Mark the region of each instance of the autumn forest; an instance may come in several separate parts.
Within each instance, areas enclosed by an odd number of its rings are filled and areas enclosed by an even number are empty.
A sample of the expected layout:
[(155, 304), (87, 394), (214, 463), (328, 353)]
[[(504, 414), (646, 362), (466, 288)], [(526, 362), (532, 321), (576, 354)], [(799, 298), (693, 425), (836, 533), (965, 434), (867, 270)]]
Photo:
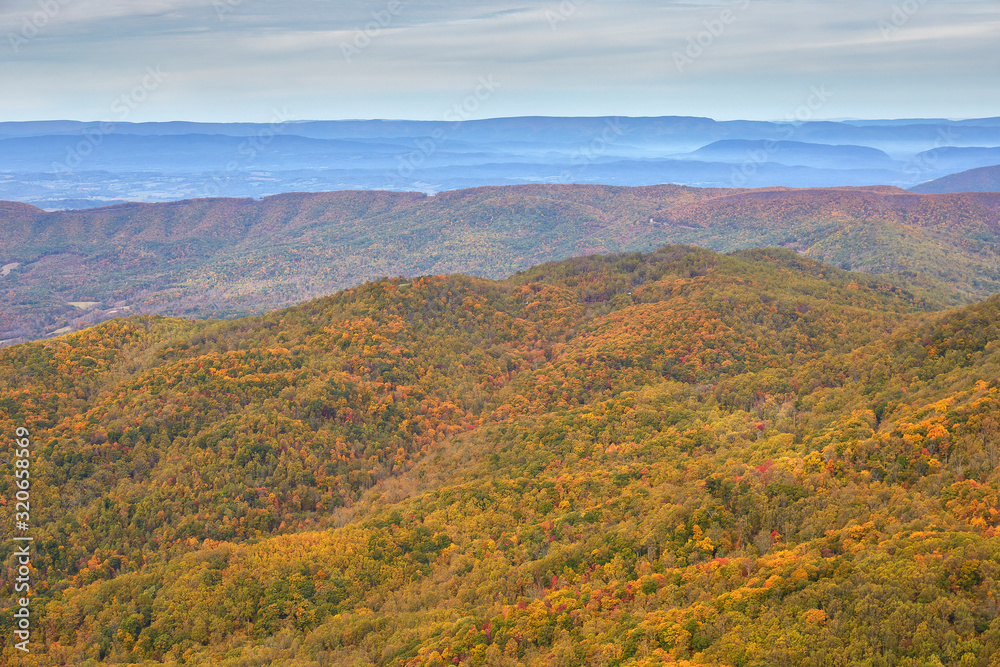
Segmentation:
[[(31, 463), (32, 653), (14, 648), (17, 561), (7, 552), (0, 598), (0, 663), (12, 665), (391, 665), (400, 667), (691, 664), (742, 667), (826, 665), (1000, 666), (1000, 513), (1000, 296), (979, 300), (918, 280), (842, 271), (782, 248), (725, 254), (673, 244), (645, 253), (594, 255), (540, 265), (499, 281), (458, 275), (382, 279), (283, 310), (234, 320), (189, 320), (147, 315), (119, 318), (72, 334), (0, 349), (0, 426), (7, 435), (26, 428), (36, 449)], [(13, 526), (17, 491), (12, 449), (0, 481), (0, 522)]]

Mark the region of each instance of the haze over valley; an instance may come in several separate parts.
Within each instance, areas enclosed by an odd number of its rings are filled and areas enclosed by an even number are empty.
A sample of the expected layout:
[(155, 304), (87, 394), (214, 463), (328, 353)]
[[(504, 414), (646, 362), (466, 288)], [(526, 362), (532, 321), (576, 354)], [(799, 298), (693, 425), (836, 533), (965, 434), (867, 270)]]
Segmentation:
[(452, 121), (286, 121), (263, 124), (192, 123), (52, 122), (0, 123), (0, 199), (28, 202), (44, 208), (78, 208), (127, 201), (155, 202), (210, 197), (260, 197), (283, 193), (364, 190), (436, 192), (482, 186), (548, 183), (636, 186), (670, 183), (700, 187), (826, 187), (887, 185), (908, 188), (965, 171), (1000, 164), (1000, 118), (961, 121), (935, 120), (804, 122), (717, 121), (696, 117), (602, 118), (523, 117), (464, 121)]

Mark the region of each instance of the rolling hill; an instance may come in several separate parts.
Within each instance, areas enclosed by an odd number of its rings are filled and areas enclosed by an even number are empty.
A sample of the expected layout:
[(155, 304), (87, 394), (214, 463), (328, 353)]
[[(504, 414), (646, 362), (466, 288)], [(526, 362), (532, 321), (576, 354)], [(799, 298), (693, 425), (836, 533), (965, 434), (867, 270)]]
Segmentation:
[(969, 170), (947, 176), (910, 188), (911, 191), (924, 194), (955, 192), (995, 192), (1000, 191), (1000, 165), (995, 165)]
[[(584, 257), (537, 266), (501, 281), (461, 276), (384, 279), (274, 313), (228, 322), (131, 316), (59, 338), (0, 349), (0, 429), (30, 433), (31, 655), (13, 648), (15, 559), (5, 559), (0, 610), (3, 664), (49, 665), (578, 665), (721, 665), (936, 664), (990, 666), (999, 652), (1000, 495), (1000, 297), (947, 311), (881, 276), (845, 272), (785, 250), (747, 250), (727, 256), (692, 247), (667, 246), (650, 253)], [(0, 521), (14, 526), (14, 461), (8, 456), (0, 483)]]
[(898, 168), (899, 164), (883, 151), (864, 146), (818, 144), (792, 141), (742, 140), (724, 140), (710, 144), (690, 153), (690, 158), (721, 162), (779, 163), (790, 166), (805, 166), (817, 168), (849, 170), (858, 169), (865, 170)]
[(764, 246), (786, 247), (841, 268), (890, 275), (930, 300), (958, 305), (1000, 292), (998, 249), (1000, 194), (919, 195), (892, 188), (724, 190), (668, 186), (621, 188), (602, 186), (528, 185), (445, 192), (434, 195), (367, 191), (287, 194), (258, 200), (206, 199), (163, 204), (128, 204), (84, 210), (46, 212), (26, 204), (0, 203), (0, 306), (0, 341), (16, 341), (70, 330), (130, 311), (192, 317), (246, 315), (296, 303), (381, 277), (461, 273), (497, 279), (546, 261), (596, 253), (649, 250), (665, 243), (686, 243), (725, 252)]

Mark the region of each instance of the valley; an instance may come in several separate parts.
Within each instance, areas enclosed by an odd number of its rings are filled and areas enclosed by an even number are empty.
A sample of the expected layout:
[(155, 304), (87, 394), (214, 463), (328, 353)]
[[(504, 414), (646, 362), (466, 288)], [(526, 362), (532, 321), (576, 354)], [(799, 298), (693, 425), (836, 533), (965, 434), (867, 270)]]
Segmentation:
[[(130, 312), (188, 317), (238, 317), (287, 306), (382, 277), (462, 273), (496, 280), (543, 262), (590, 254), (651, 250), (669, 242), (696, 245), (724, 253), (764, 246), (785, 247), (840, 268), (887, 276), (928, 298), (958, 306), (1000, 291), (997, 251), (1000, 232), (1000, 196), (994, 193), (915, 194), (889, 187), (810, 189), (704, 189), (667, 185), (634, 188), (576, 185), (528, 185), (452, 191), (430, 196), (420, 193), (366, 192), (295, 193), (260, 199), (205, 199), (159, 204), (132, 203), (100, 208), (49, 213), (20, 202), (0, 204), (0, 264), (16, 264), (0, 284), (0, 340), (35, 340), (62, 328), (87, 326), (129, 308)], [(70, 302), (95, 302), (95, 309), (83, 314)]]

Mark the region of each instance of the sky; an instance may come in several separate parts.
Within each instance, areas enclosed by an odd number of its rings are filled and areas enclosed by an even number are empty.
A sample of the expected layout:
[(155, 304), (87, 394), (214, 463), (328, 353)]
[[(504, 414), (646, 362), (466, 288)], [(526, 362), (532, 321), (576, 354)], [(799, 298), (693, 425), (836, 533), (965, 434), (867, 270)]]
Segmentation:
[(811, 119), (872, 118), (971, 118), (1000, 116), (1000, 2), (994, 0), (736, 0), (732, 1), (570, 0), (501, 2), (386, 0), (363, 2), (309, 0), (0, 0), (0, 120), (71, 120), (262, 122), (291, 120), (387, 118), (437, 120), (515, 116), (704, 116), (719, 119), (783, 120), (806, 114)]

